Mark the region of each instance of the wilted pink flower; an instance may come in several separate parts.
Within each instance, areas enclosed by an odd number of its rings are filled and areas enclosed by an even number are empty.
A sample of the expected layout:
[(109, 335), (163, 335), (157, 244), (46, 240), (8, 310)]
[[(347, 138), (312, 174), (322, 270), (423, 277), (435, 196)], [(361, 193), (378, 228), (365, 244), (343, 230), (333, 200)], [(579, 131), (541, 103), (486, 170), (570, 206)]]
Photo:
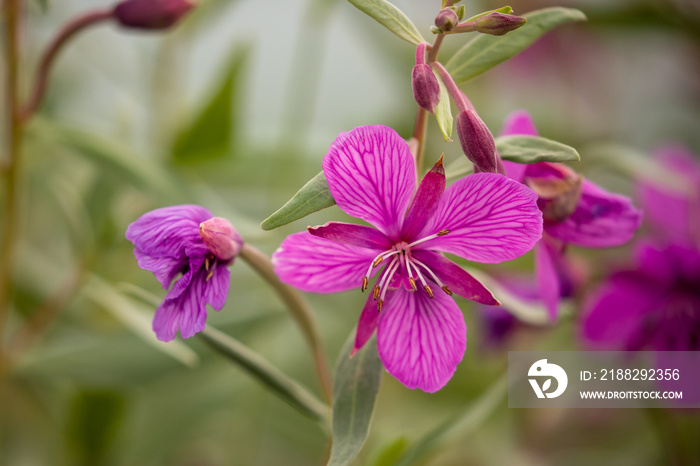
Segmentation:
[[(632, 205), (630, 198), (608, 192), (580, 176), (564, 165), (545, 162), (527, 165), (503, 161), (508, 176), (529, 186), (539, 195), (538, 204), (543, 211), (544, 229), (542, 240), (535, 246), (535, 268), (538, 291), (548, 310), (551, 320), (556, 318), (561, 295), (562, 277), (569, 275), (563, 254), (567, 243), (592, 248), (616, 247), (630, 240), (641, 223), (642, 213)], [(507, 119), (502, 135), (525, 135), (536, 136), (537, 132), (530, 116), (525, 112), (515, 112)]]
[(168, 341), (174, 339), (178, 328), (183, 338), (189, 338), (204, 328), (207, 314), (206, 304), (211, 305), (217, 311), (224, 306), (228, 293), (230, 274), (227, 266), (231, 265), (243, 244), (241, 237), (227, 220), (214, 217), (208, 210), (196, 205), (181, 205), (154, 210), (143, 215), (127, 227), (126, 238), (135, 245), (134, 252), (140, 268), (153, 272), (165, 290), (173, 285), (154, 315), (153, 328), (159, 340)]
[(354, 349), (361, 348), (377, 328), (378, 352), (388, 372), (408, 387), (433, 392), (441, 388), (452, 376), (466, 349), (466, 328), (461, 311), (451, 298), (452, 292), (480, 303), (499, 304), (482, 284), (441, 253), (446, 252), (477, 262), (494, 263), (513, 259), (527, 252), (541, 236), (541, 213), (537, 208), (535, 194), (523, 185), (496, 174), (480, 173), (459, 180), (446, 189), (444, 172), (440, 160), (425, 177), (416, 191), (415, 164), (406, 142), (392, 129), (382, 126), (364, 126), (339, 135), (324, 158), (323, 169), (334, 199), (343, 211), (377, 227), (333, 222), (288, 236), (273, 256), (275, 271), (283, 281), (308, 292), (331, 293), (359, 287), (368, 288), (370, 279), (384, 265), (361, 313)]

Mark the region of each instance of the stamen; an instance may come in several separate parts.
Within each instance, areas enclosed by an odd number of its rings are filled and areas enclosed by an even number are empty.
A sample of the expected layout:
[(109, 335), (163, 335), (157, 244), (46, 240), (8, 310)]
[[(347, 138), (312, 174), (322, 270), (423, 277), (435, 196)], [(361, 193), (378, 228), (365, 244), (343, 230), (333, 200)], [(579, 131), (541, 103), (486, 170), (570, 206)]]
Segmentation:
[(372, 263), (372, 267), (376, 267), (375, 268), (383, 261), (383, 256), (378, 256)]
[(383, 260), (384, 258), (389, 257), (400, 252), (399, 250), (388, 250), (381, 253), (374, 258), (367, 271), (365, 275), (365, 278), (369, 279), (372, 269), (377, 267)]
[(412, 257), (411, 259), (414, 263), (419, 265), (425, 269), (431, 276), (436, 283), (442, 288), (444, 285), (431, 269), (428, 267), (423, 263), (416, 259)]
[[(214, 273), (216, 266), (216, 261), (214, 261), (211, 265), (211, 269), (207, 268), (206, 270), (208, 270), (208, 273), (206, 277), (205, 282), (208, 282), (212, 277)], [(205, 260), (205, 265), (208, 261), (208, 258), (206, 259)]]
[(208, 255), (206, 256), (205, 257), (205, 270), (208, 271), (210, 270), (210, 260)]
[(417, 289), (417, 287), (414, 279), (412, 278), (414, 277), (409, 277), (409, 281), (413, 292), (415, 292)]
[(373, 299), (376, 300), (379, 296), (380, 292), (380, 288), (379, 285), (375, 285), (375, 286), (373, 290)]
[(382, 309), (383, 303), (383, 301), (381, 300), (379, 301), (378, 302), (378, 313), (380, 313)]
[(366, 277), (362, 277), (362, 286), (361, 291), (363, 292), (367, 289), (368, 283), (368, 277), (364, 276)]
[(449, 289), (447, 285), (443, 285), (445, 286), (442, 286), (443, 291), (446, 293), (450, 296), (454, 295), (452, 294), (454, 293), (450, 290)]
[[(395, 258), (392, 263), (388, 268), (385, 275), (382, 279), (382, 285), (383, 287), (378, 301), (383, 302), (387, 291), (388, 291), (391, 280), (393, 276), (399, 267), (399, 261)], [(384, 286), (383, 284), (386, 279), (386, 285)]]
[(416, 245), (429, 240), (439, 237), (444, 236), (450, 233), (450, 230), (442, 229), (444, 230), (441, 230), (437, 233), (423, 238), (415, 241), (409, 244), (404, 249), (408, 249)]
[(427, 285), (426, 286), (425, 284), (424, 289), (428, 294), (430, 298), (433, 298), (433, 293), (431, 288)]

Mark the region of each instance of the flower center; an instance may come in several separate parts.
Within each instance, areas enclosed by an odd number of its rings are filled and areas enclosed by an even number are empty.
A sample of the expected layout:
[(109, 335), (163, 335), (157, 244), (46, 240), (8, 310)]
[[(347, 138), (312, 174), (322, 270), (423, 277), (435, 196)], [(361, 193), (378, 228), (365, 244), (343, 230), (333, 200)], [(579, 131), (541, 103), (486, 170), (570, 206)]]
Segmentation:
[(440, 287), (447, 295), (453, 295), (446, 284), (445, 286), (434, 272), (425, 264), (412, 255), (411, 248), (426, 241), (449, 234), (449, 230), (441, 230), (437, 233), (409, 243), (402, 241), (393, 245), (390, 249), (385, 250), (376, 256), (369, 266), (366, 274), (362, 279), (362, 285), (361, 289), (363, 292), (367, 289), (371, 272), (383, 262), (388, 259), (390, 260), (381, 277), (375, 285), (372, 291), (374, 300), (378, 302), (378, 311), (381, 312), (385, 296), (395, 275), (399, 272), (399, 278), (405, 270), (412, 293), (417, 290), (416, 279), (420, 282), (425, 292), (432, 298), (434, 293), (426, 280), (426, 276)]

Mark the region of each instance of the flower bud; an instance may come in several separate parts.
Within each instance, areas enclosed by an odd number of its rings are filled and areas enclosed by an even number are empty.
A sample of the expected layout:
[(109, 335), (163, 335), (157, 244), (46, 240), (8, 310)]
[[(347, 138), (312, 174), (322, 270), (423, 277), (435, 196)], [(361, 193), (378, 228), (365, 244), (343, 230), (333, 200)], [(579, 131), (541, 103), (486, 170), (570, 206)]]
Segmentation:
[(459, 18), (457, 13), (451, 9), (447, 8), (449, 9), (444, 9), (439, 12), (435, 19), (435, 26), (442, 31), (445, 32), (452, 30), (459, 22)]
[(192, 0), (125, 0), (117, 4), (114, 10), (114, 16), (121, 25), (128, 28), (143, 29), (165, 29), (171, 27), (183, 17), (195, 5)]
[(495, 144), (494, 137), (485, 124), (473, 110), (469, 109), (465, 109), (458, 114), (456, 120), (456, 126), (459, 138), (463, 151), (467, 157), (475, 166), (475, 172), (484, 172), (497, 173), (496, 149)]
[(440, 87), (437, 78), (428, 64), (418, 64), (414, 66), (412, 73), (412, 87), (414, 97), (419, 106), (431, 113), (433, 113), (440, 100)]
[(220, 260), (227, 261), (233, 260), (239, 253), (243, 245), (243, 240), (233, 226), (228, 220), (218, 217), (214, 217), (204, 222), (200, 223), (199, 229), (201, 238), (211, 253)]
[(485, 16), (478, 18), (475, 25), (477, 31), (481, 33), (499, 36), (503, 35), (520, 27), (527, 22), (526, 18), (520, 17), (513, 15), (494, 12)]
[(581, 194), (583, 178), (567, 166), (559, 164), (541, 163), (531, 167), (530, 171), (524, 181), (538, 196), (538, 206), (543, 213), (543, 220), (548, 223), (557, 223), (566, 219), (576, 210)]

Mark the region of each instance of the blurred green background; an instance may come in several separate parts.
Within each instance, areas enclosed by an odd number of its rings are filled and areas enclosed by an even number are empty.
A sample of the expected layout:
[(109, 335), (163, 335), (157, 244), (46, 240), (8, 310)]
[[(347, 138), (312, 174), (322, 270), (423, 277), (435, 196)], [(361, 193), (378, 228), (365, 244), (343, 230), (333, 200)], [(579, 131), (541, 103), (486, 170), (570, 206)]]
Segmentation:
[[(164, 296), (152, 274), (139, 269), (124, 234), (127, 225), (149, 209), (194, 202), (233, 222), (247, 242), (271, 254), (286, 235), (310, 225), (348, 218), (335, 207), (269, 233), (257, 226), (320, 169), (321, 158), (338, 133), (360, 125), (384, 123), (408, 138), (416, 111), (409, 81), (415, 50), (342, 0), (208, 0), (168, 33), (135, 33), (104, 24), (81, 34), (59, 57), (42, 110), (28, 127), (23, 157), (20, 236), (14, 285), (14, 307), (5, 336), (19, 355), (2, 395), (3, 414), (0, 462), (10, 465), (320, 465), (327, 452), (327, 440), (321, 430), (207, 347), (198, 337), (161, 344), (149, 332), (152, 307), (133, 297), (131, 284)], [(586, 159), (588, 147), (597, 142), (615, 142), (646, 154), (662, 142), (680, 142), (700, 154), (700, 3), (694, 0), (534, 0), (513, 2), (515, 14), (553, 5), (577, 7), (589, 16), (588, 23), (561, 26), (518, 57), (469, 82), (464, 89), (494, 134), (510, 110), (529, 109), (542, 135), (578, 147), (584, 160), (576, 168), (608, 189), (630, 194), (630, 180)], [(417, 464), (448, 465), (627, 465), (700, 464), (700, 430), (695, 412), (666, 410), (512, 410), (502, 398), (492, 414), (463, 427)], [(435, 395), (409, 390), (385, 374), (369, 438), (356, 464), (391, 465), (395, 456), (427, 431), (470, 406), (505, 370), (508, 350), (576, 350), (576, 307), (555, 326), (524, 326), (498, 347), (487, 347), (478, 314), (468, 301), (458, 299), (469, 328), (467, 352), (452, 381)], [(209, 323), (241, 340), (318, 393), (318, 387), (306, 346), (296, 325), (261, 279), (241, 262), (234, 265), (229, 298), (222, 312), (210, 312)], [(29, 1), (23, 33), (23, 86), (28, 90), (41, 49), (66, 20), (110, 1), (53, 0), (44, 9), (39, 1)], [(311, 295), (331, 363), (357, 321), (364, 297), (354, 291), (330, 296)], [(440, 0), (395, 0), (427, 37)], [(626, 261), (627, 247), (599, 252), (575, 251), (592, 269), (591, 284), (612, 264)], [(445, 152), (448, 162), (463, 157), (458, 143), (445, 144), (431, 119), (427, 161)], [(469, 38), (450, 35), (441, 52), (444, 61)], [(503, 4), (472, 0), (465, 2), (468, 16)], [(16, 332), (39, 311), (45, 320), (16, 340)], [(530, 269), (530, 255), (512, 264), (488, 270)]]

